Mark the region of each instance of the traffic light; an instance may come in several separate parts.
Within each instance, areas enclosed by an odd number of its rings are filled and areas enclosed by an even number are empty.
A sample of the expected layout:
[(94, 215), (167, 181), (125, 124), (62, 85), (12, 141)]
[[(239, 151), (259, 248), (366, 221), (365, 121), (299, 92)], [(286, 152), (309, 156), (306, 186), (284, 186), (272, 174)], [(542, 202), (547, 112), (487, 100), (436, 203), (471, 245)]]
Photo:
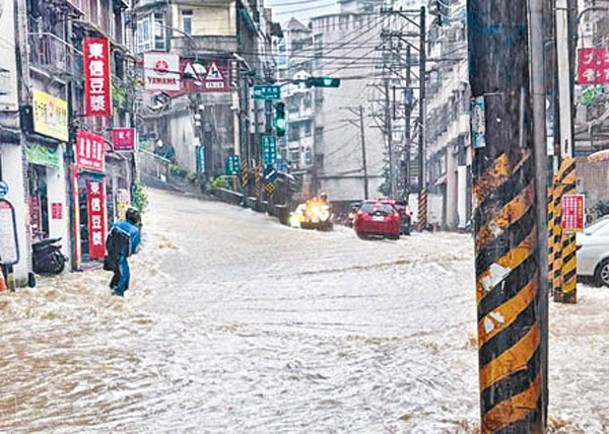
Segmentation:
[(340, 87), (340, 79), (331, 77), (310, 77), (305, 80), (305, 84), (307, 88), (315, 87), (336, 88)]
[(275, 130), (277, 137), (281, 137), (285, 136), (287, 128), (287, 122), (285, 112), (285, 105), (282, 101), (275, 104), (275, 118), (274, 122)]

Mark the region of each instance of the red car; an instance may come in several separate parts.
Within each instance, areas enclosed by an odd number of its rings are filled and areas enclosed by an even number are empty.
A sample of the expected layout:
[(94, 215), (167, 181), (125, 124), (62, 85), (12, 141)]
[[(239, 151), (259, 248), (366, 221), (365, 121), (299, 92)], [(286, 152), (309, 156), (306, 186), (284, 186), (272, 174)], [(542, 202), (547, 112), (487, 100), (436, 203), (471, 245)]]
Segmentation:
[(370, 236), (381, 236), (395, 240), (399, 239), (401, 232), (401, 217), (397, 210), (392, 205), (378, 201), (369, 201), (363, 203), (355, 219), (355, 230), (359, 238), (364, 238)]

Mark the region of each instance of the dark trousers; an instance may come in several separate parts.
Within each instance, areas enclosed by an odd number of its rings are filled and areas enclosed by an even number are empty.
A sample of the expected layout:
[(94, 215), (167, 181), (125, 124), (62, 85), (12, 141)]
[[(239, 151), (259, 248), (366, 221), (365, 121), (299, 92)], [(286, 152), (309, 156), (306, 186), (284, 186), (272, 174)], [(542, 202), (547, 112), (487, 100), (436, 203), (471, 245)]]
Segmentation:
[(130, 277), (130, 270), (126, 256), (119, 260), (117, 269), (114, 271), (114, 275), (111, 281), (110, 286), (116, 296), (124, 296), (125, 291), (129, 289)]

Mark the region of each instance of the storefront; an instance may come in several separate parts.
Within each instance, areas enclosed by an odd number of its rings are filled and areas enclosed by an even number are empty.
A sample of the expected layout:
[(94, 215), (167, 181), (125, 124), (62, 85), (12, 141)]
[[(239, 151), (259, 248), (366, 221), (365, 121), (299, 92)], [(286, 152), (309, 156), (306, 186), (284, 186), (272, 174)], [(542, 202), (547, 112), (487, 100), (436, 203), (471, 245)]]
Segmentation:
[(70, 257), (69, 216), (66, 212), (68, 200), (68, 184), (66, 167), (64, 157), (68, 135), (67, 104), (65, 100), (35, 89), (33, 89), (33, 134), (27, 135), (24, 152), (27, 163), (26, 171), (27, 199), (29, 210), (29, 236), (32, 243), (51, 238), (62, 238), (64, 247), (61, 252)]
[(105, 241), (108, 227), (110, 226), (108, 208), (107, 179), (105, 171), (105, 150), (106, 146), (105, 139), (98, 135), (80, 130), (77, 134), (76, 147), (76, 167), (74, 183), (77, 194), (74, 201), (75, 213), (75, 229), (77, 241), (76, 249), (79, 262), (86, 263), (104, 258), (105, 252)]

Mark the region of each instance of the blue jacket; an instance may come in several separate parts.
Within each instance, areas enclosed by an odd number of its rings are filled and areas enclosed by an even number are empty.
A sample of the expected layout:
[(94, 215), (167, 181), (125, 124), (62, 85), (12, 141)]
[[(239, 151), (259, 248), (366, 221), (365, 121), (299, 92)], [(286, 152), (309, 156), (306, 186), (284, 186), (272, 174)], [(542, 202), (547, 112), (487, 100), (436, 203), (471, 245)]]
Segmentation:
[(129, 234), (130, 239), (131, 251), (128, 255), (124, 256), (129, 256), (135, 253), (141, 241), (140, 228), (125, 220), (121, 220), (113, 226)]

